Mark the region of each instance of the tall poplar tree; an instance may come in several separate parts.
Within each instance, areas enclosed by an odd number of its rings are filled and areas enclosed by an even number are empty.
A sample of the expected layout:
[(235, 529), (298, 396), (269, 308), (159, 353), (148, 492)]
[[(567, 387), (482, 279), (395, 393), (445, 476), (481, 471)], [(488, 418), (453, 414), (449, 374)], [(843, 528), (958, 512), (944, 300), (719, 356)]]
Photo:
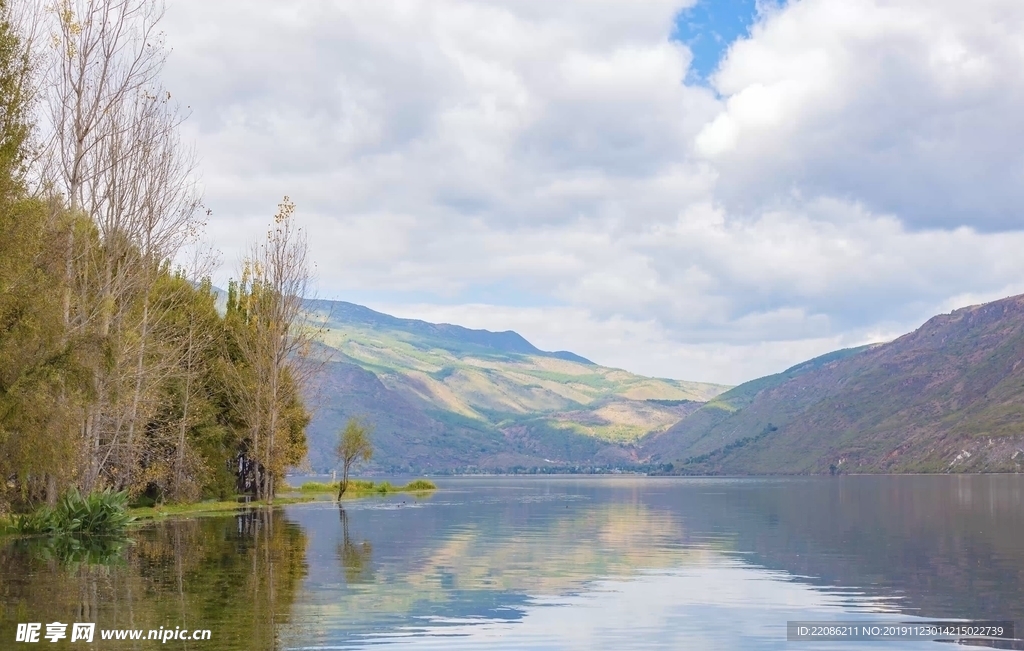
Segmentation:
[(306, 235), (295, 223), (293, 203), (285, 196), (265, 240), (255, 243), (244, 263), (241, 280), (231, 287), (228, 309), (238, 363), (234, 383), (239, 412), (247, 430), (244, 456), (254, 463), (252, 481), (257, 497), (273, 499), (275, 486), (288, 466), (297, 465), (305, 457), (306, 445), (303, 429), (310, 418), (302, 405), (299, 390), (306, 376), (302, 361), (309, 353), (315, 333), (304, 327), (302, 303), (311, 288)]
[(32, 72), (27, 40), (18, 32), (10, 0), (0, 0), (0, 513), (12, 503), (55, 497), (59, 477), (65, 485), (74, 475), (72, 459), (76, 441), (62, 432), (68, 423), (69, 407), (76, 395), (69, 383), (75, 371), (73, 351), (64, 344), (59, 308), (60, 238), (55, 236), (61, 223), (50, 219), (50, 204), (28, 194), (26, 183), (28, 145), (32, 129), (31, 102), (34, 90), (30, 85)]

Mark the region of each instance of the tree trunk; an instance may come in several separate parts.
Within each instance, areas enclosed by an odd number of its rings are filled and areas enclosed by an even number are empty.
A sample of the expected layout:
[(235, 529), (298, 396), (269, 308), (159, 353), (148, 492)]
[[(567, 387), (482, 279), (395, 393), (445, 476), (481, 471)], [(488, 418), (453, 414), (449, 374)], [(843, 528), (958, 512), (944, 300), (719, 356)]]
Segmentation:
[(136, 377), (128, 426), (127, 447), (128, 455), (131, 455), (126, 466), (126, 482), (130, 487), (134, 480), (133, 476), (136, 464), (134, 457), (136, 453), (135, 440), (136, 425), (141, 397), (143, 380), (144, 360), (148, 335), (149, 315), (149, 298), (148, 290), (144, 301), (138, 354), (135, 371)]
[(174, 491), (176, 499), (180, 497), (186, 436), (193, 370), (192, 364), (194, 324), (190, 321), (188, 340), (185, 386), (181, 419), (179, 429), (179, 434), (175, 460)]

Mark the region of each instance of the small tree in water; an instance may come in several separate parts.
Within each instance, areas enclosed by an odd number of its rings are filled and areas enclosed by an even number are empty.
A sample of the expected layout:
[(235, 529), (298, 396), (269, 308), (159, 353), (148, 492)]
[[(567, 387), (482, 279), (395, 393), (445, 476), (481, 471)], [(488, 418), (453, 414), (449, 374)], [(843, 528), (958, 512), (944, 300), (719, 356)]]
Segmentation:
[(338, 456), (342, 463), (343, 475), (339, 487), (338, 498), (340, 499), (347, 489), (350, 468), (356, 460), (367, 461), (372, 457), (372, 446), (369, 439), (370, 429), (362, 424), (355, 418), (350, 418), (344, 429), (339, 432), (339, 440), (336, 450)]

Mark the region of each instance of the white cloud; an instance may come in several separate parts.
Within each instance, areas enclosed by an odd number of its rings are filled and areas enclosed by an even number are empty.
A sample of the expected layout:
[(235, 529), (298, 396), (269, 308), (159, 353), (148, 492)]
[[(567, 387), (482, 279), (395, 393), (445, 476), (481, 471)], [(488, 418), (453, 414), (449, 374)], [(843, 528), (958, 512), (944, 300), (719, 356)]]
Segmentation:
[(725, 109), (697, 136), (697, 150), (722, 172), (719, 195), (737, 209), (761, 205), (798, 188), (805, 194), (853, 198), (875, 210), (894, 214), (915, 228), (973, 225), (985, 231), (1024, 228), (1024, 161), (1020, 149), (1024, 128), (1019, 116), (1024, 97), (1024, 5), (1016, 0), (979, 0), (967, 3), (956, 0), (801, 0), (771, 14), (754, 28), (750, 37), (733, 43), (713, 83), (725, 100)]
[(737, 382), (833, 349), (899, 333), (961, 303), (1023, 290), (1024, 124), (1018, 119), (1024, 96), (1024, 5), (1016, 0), (799, 0), (764, 13), (748, 38), (733, 43), (710, 88), (684, 84), (691, 58), (687, 48), (668, 39), (682, 2), (401, 1), (304, 3), (178, 0), (168, 14), (169, 42), (175, 46), (168, 72), (172, 91), (196, 112), (188, 127), (202, 154), (213, 237), (228, 257), (263, 226), (283, 194), (293, 197), (310, 232), (324, 296), (344, 299), (353, 292), (397, 314), (521, 332), (544, 349), (570, 349), (602, 363), (662, 376)]

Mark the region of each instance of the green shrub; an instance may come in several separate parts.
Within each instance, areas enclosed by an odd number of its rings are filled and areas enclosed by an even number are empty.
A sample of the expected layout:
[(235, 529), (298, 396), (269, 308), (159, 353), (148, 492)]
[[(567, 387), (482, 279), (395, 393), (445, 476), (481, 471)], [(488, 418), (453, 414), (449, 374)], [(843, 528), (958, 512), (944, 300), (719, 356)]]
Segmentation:
[(130, 506), (132, 508), (150, 508), (156, 506), (157, 500), (149, 496), (144, 495), (137, 498)]
[[(403, 491), (422, 491), (435, 490), (436, 486), (431, 482), (425, 479), (417, 479), (402, 487), (395, 486), (386, 481), (379, 484), (369, 480), (350, 479), (347, 490), (345, 495), (372, 493), (383, 495)], [(324, 492), (337, 493), (339, 486), (339, 482), (326, 483), (312, 481), (302, 484), (298, 490), (305, 492)]]
[(72, 488), (62, 497), (54, 507), (43, 507), (30, 514), (19, 516), (16, 526), (19, 532), (27, 534), (43, 534), (53, 536), (111, 536), (122, 535), (125, 529), (134, 519), (127, 511), (127, 493), (107, 490), (93, 493), (86, 497), (82, 496), (77, 489)]
[(310, 481), (302, 484), (299, 490), (303, 492), (336, 492), (338, 488), (338, 482), (325, 483), (323, 482)]

